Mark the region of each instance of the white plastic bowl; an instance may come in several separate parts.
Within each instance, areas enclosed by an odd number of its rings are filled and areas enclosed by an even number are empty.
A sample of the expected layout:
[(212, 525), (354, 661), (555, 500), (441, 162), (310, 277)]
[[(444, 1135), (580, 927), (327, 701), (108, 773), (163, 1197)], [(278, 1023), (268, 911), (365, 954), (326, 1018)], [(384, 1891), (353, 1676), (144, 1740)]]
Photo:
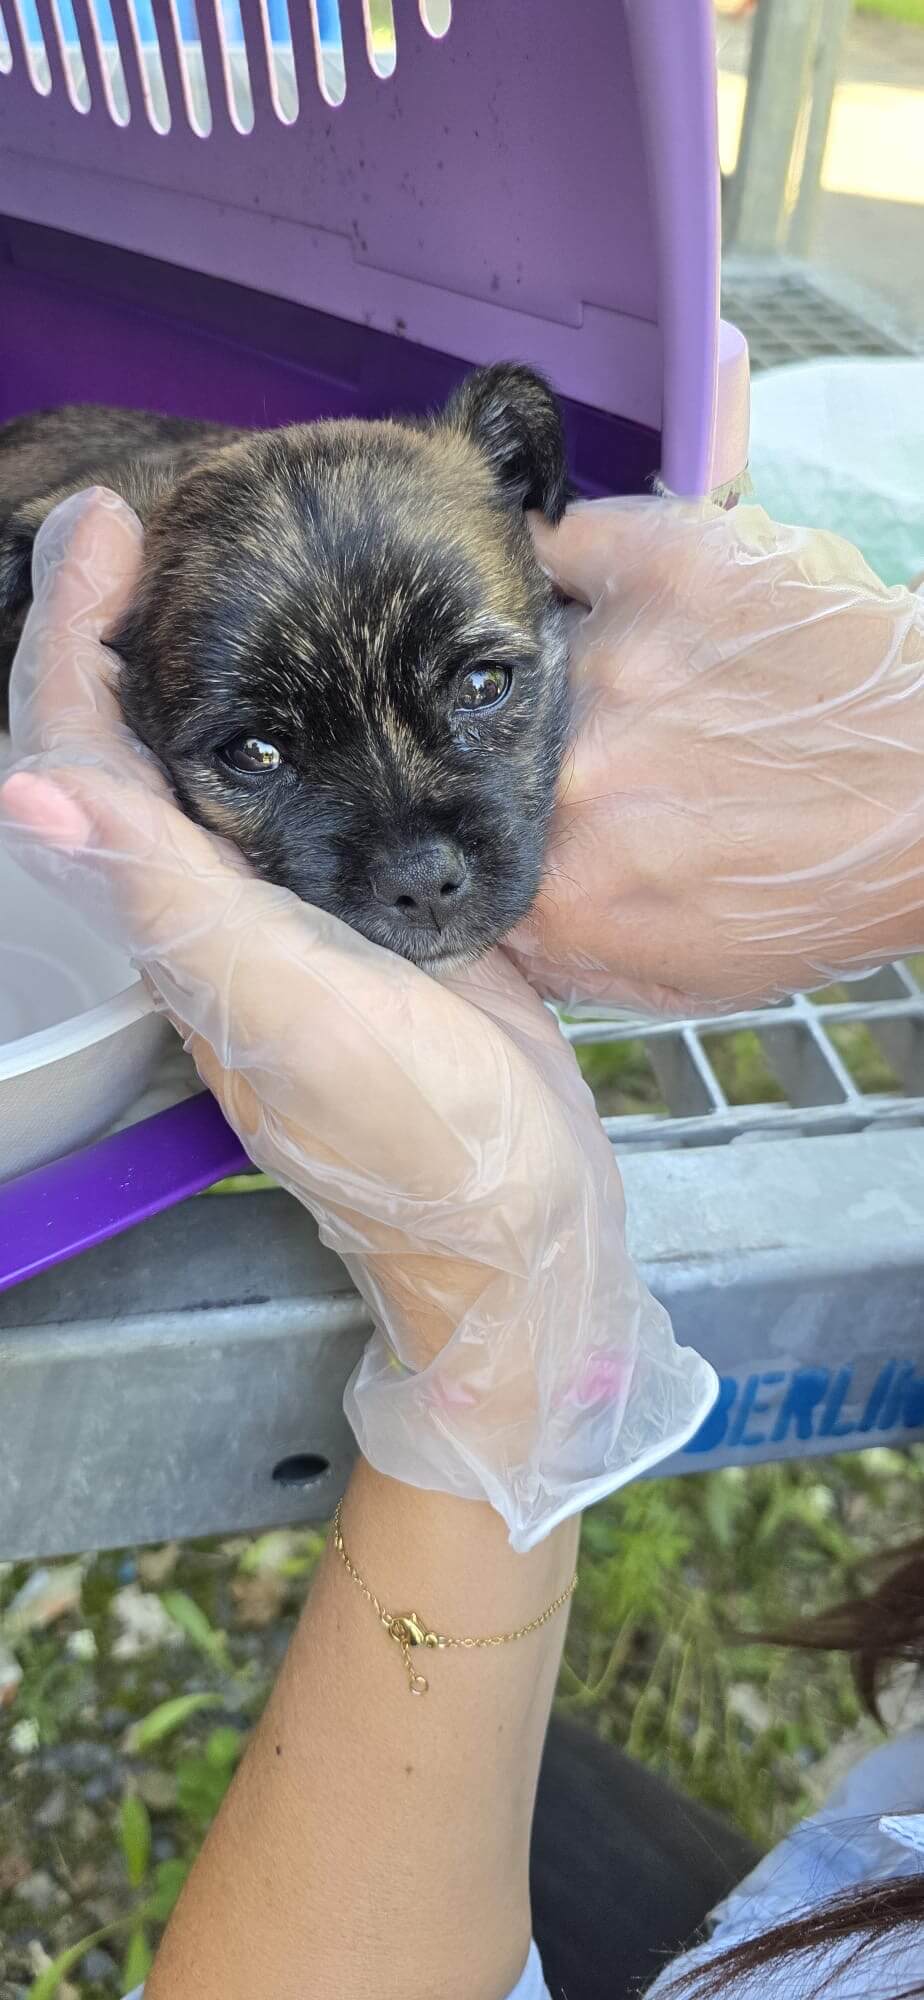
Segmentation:
[(155, 1011), (138, 976), (125, 957), (100, 941), (67, 906), (26, 876), (0, 842), (0, 1181), (8, 1180), (70, 1152), (103, 1134), (147, 1088), (172, 1031)]

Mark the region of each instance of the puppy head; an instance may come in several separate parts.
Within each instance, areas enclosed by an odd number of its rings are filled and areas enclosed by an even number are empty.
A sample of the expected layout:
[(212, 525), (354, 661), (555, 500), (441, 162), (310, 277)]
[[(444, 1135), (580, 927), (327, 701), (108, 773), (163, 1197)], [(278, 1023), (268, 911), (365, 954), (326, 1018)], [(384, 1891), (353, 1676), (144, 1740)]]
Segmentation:
[(523, 508), (560, 518), (567, 493), (558, 409), (545, 385), (527, 369), (496, 368), (472, 376), (438, 421), (419, 429), (388, 423), (332, 422), (255, 435), (217, 452), (179, 482), (149, 520), (140, 594), (111, 642), (122, 659), (121, 694), (126, 718), (162, 761), (182, 804), (195, 818), (233, 840), (260, 874), (340, 917), (371, 939), (427, 966), (471, 958), (490, 946), (524, 914), (536, 894), (567, 725), (566, 658), (561, 616), (532, 552)]

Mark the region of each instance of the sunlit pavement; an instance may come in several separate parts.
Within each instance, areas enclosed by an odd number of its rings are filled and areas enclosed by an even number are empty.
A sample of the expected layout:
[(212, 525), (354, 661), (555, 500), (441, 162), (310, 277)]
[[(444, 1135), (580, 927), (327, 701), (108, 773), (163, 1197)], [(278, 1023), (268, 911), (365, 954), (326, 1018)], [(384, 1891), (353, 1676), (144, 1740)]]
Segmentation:
[[(879, 20), (857, 19), (848, 36), (824, 162), (816, 235), (810, 253), (813, 263), (879, 292), (910, 331), (924, 338), (924, 30)], [(724, 173), (734, 171), (746, 88), (748, 22), (718, 22), (720, 151)]]

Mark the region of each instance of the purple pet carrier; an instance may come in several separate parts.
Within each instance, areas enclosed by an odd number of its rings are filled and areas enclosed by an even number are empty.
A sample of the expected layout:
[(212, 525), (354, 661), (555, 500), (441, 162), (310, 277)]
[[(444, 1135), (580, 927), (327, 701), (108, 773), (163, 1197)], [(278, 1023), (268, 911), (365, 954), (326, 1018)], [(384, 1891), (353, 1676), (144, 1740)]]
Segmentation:
[[(719, 210), (712, 0), (501, 0), (400, 0), (301, 0), (181, 0), (0, 0), (0, 420), (61, 401), (100, 401), (246, 425), (273, 425), (331, 415), (418, 412), (439, 403), (469, 366), (507, 357), (536, 364), (565, 398), (573, 473), (586, 493), (641, 491), (657, 473), (674, 492), (697, 494), (732, 488), (747, 459), (747, 360), (741, 336), (718, 320)], [(212, 1099), (198, 1098), (0, 1189), (0, 1289), (110, 1236), (245, 1164)]]

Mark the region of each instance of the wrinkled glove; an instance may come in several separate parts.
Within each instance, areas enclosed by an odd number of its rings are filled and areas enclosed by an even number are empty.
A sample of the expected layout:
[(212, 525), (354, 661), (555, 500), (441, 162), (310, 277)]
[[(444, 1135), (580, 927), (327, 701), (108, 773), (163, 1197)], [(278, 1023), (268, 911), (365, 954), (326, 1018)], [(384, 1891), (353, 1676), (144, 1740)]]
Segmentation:
[(695, 1431), (715, 1396), (715, 1374), (692, 1350), (676, 1348), (667, 1317), (638, 1278), (625, 1249), (622, 1186), (590, 1095), (553, 1017), (499, 952), (454, 981), (439, 983), (286, 892), (254, 878), (236, 850), (188, 821), (173, 802), (156, 764), (122, 724), (112, 688), (118, 665), (99, 641), (132, 590), (142, 537), (136, 518), (110, 494), (64, 502), (42, 530), (35, 552), (35, 598), (14, 668), (10, 720), (21, 765), (0, 793), (0, 831), (23, 866), (58, 889), (103, 934), (128, 950), (252, 1158), (316, 1215), (323, 1240), (342, 1255), (373, 1314), (376, 1331), (347, 1391), (346, 1410), (363, 1452), (379, 1470), (419, 1486), (489, 1501), (505, 1517), (514, 1547), (525, 1551), (561, 1520), (668, 1454)]
[(777, 526), (756, 506), (723, 512), (708, 503), (638, 499), (578, 505), (557, 529), (533, 519), (538, 557), (558, 586), (574, 599), (572, 653), (577, 708), (574, 753), (566, 771), (543, 894), (507, 946), (538, 991), (566, 1002), (594, 1001), (677, 1015), (743, 1007), (861, 973), (886, 959), (924, 948), (924, 601), (908, 590), (883, 586), (850, 544), (824, 532)]

